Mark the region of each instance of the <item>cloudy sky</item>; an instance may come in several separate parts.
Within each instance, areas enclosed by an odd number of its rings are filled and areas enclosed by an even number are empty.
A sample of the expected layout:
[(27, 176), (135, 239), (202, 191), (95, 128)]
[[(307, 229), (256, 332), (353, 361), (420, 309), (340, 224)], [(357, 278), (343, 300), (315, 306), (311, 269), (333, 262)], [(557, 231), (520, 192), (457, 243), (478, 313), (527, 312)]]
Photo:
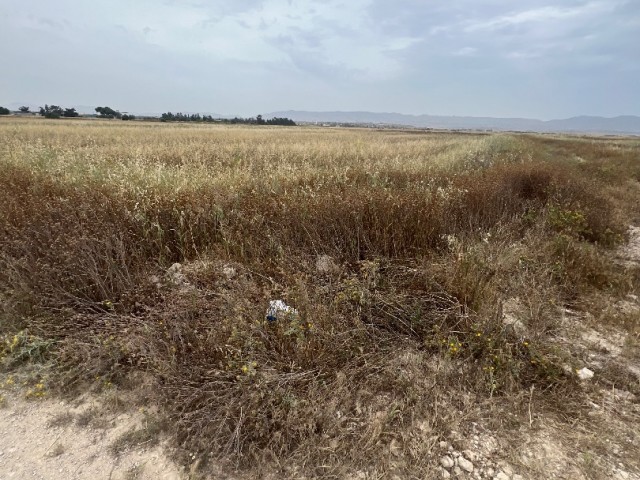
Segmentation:
[(330, 0), (318, 1), (278, 0), (0, 0), (0, 105), (20, 102), (94, 106), (105, 104), (121, 110), (136, 112), (193, 111), (248, 115), (288, 109), (311, 110), (363, 110), (422, 114), (531, 117), (547, 119), (586, 114), (610, 116), (640, 113), (640, 0)]

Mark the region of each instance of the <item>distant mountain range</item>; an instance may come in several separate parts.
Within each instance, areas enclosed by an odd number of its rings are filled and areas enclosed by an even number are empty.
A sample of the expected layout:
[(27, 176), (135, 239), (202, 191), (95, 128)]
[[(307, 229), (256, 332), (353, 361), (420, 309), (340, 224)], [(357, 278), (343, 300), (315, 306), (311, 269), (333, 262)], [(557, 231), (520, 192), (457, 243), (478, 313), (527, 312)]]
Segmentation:
[(331, 112), (296, 111), (295, 110), (274, 112), (264, 115), (267, 118), (276, 116), (290, 118), (297, 122), (320, 123), (338, 123), (409, 126), (424, 128), (447, 129), (517, 131), (550, 132), (575, 132), (617, 134), (640, 134), (640, 116), (621, 116), (610, 118), (594, 116), (582, 116), (565, 119), (544, 121), (535, 119), (515, 118), (467, 117), (423, 115), (408, 115), (396, 113), (379, 113), (362, 111), (344, 112), (337, 111)]

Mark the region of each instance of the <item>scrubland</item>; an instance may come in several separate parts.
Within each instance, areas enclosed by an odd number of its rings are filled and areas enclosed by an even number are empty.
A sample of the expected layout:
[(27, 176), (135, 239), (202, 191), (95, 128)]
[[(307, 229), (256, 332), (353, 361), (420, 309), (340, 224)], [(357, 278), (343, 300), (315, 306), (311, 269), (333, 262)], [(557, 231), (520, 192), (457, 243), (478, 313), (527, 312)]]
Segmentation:
[[(552, 476), (532, 459), (548, 446), (566, 478), (609, 478), (640, 473), (639, 258), (627, 254), (630, 226), (640, 224), (640, 139), (548, 135), (447, 133), (385, 130), (214, 126), (70, 120), (2, 119), (0, 128), (0, 354), (4, 373), (27, 372), (27, 394), (36, 402), (43, 396), (138, 390), (137, 403), (159, 407), (165, 433), (177, 447), (178, 462), (192, 465), (191, 475), (223, 470), (227, 475), (306, 478), (439, 478), (441, 457), (451, 447), (462, 451), (491, 438), (498, 445), (489, 453), (471, 453), (480, 478), (492, 478), (503, 466), (531, 479)], [(282, 299), (300, 313), (269, 323), (264, 312), (272, 299)], [(624, 405), (607, 406), (604, 395), (624, 391)], [(586, 366), (596, 372), (592, 380), (582, 382), (575, 373)]]

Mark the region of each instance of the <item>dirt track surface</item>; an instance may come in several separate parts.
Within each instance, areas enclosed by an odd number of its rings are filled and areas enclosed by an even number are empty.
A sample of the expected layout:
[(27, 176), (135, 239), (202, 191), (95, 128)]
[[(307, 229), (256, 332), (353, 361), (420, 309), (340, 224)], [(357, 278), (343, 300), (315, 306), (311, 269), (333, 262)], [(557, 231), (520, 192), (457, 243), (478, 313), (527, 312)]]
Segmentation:
[(79, 426), (74, 422), (56, 426), (51, 424), (66, 413), (76, 413), (92, 406), (86, 403), (73, 407), (58, 400), (27, 400), (17, 395), (11, 395), (7, 400), (6, 406), (0, 409), (0, 480), (17, 479), (67, 480), (102, 479), (119, 480), (123, 479), (178, 480), (182, 478), (178, 468), (167, 457), (160, 446), (147, 449), (141, 448), (129, 451), (116, 456), (109, 450), (114, 440), (140, 422), (140, 415), (126, 413), (114, 414), (104, 428), (93, 428), (89, 426)]

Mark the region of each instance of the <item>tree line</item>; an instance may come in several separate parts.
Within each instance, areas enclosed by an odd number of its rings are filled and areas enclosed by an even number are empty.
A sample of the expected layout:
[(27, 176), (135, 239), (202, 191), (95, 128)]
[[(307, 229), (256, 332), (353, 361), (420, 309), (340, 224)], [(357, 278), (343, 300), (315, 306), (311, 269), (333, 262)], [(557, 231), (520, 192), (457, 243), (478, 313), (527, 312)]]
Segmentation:
[(163, 122), (202, 122), (206, 123), (211, 122), (229, 124), (271, 125), (293, 126), (297, 125), (294, 121), (288, 118), (280, 117), (276, 117), (265, 120), (262, 115), (258, 115), (255, 117), (243, 118), (239, 117), (229, 118), (215, 118), (210, 115), (190, 114), (166, 112), (161, 115), (160, 120)]
[(47, 105), (46, 103), (44, 107), (40, 107), (39, 112), (40, 115), (45, 117), (45, 118), (78, 117), (79, 115), (75, 108), (64, 108), (59, 106), (53, 105)]
[[(233, 124), (266, 125), (294, 126), (297, 124), (293, 120), (283, 117), (276, 117), (266, 120), (260, 115), (253, 117), (243, 118), (239, 117), (229, 118), (214, 118), (210, 115), (175, 113), (167, 112), (160, 115), (160, 121), (165, 122), (195, 122)], [(55, 119), (65, 117), (79, 117), (80, 115), (75, 108), (66, 108), (56, 105), (50, 105), (46, 104), (39, 108), (39, 114), (46, 118)], [(137, 116), (130, 114), (124, 114), (107, 106), (100, 106), (95, 108), (96, 113), (99, 118), (130, 120), (135, 120)], [(18, 109), (20, 113), (32, 113), (29, 106), (22, 106)], [(7, 108), (0, 106), (0, 115), (8, 115), (12, 112)]]

